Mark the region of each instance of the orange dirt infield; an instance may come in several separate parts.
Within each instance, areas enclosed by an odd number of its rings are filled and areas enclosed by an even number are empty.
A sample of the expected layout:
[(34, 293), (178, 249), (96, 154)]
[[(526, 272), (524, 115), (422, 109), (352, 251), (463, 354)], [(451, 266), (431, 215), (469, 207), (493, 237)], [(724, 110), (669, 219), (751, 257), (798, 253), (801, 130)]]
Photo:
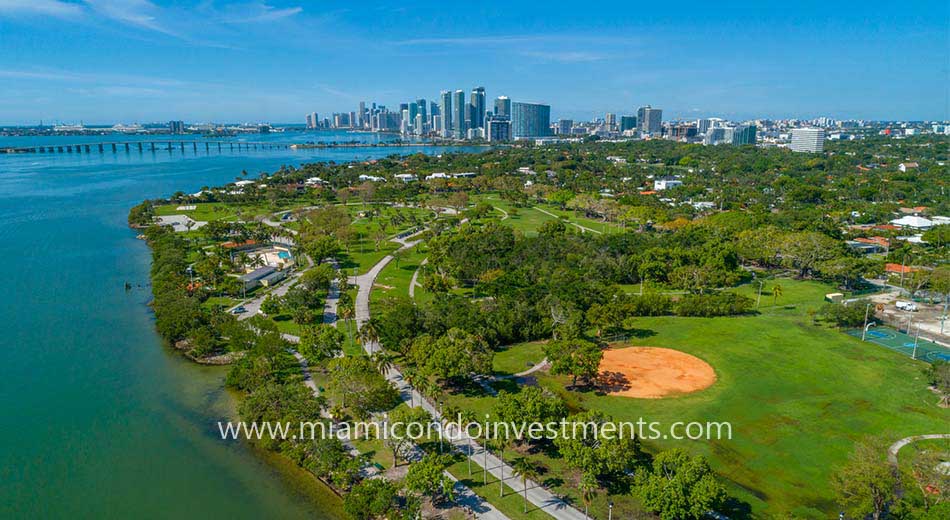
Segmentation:
[(694, 356), (672, 349), (653, 347), (630, 347), (606, 350), (600, 365), (599, 384), (610, 395), (638, 398), (655, 399), (702, 390), (712, 385), (716, 380), (715, 372), (709, 364)]

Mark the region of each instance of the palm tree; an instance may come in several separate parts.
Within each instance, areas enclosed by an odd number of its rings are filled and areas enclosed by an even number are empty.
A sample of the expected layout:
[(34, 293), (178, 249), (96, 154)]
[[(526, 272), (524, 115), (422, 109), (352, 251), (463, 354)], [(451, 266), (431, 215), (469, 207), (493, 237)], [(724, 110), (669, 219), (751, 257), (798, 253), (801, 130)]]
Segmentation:
[(351, 304), (346, 304), (348, 305), (343, 305), (338, 308), (338, 316), (344, 320), (344, 324), (347, 330), (347, 334), (349, 342), (352, 343), (352, 337), (351, 330), (349, 325), (349, 321), (353, 318), (355, 314), (355, 310)]
[(773, 301), (773, 305), (777, 305), (777, 299), (783, 295), (783, 289), (781, 285), (777, 284), (772, 288)]
[(499, 458), (501, 462), (500, 469), (500, 497), (504, 497), (504, 468), (505, 470), (504, 454), (506, 447), (510, 440), (505, 436), (501, 437), (498, 437), (496, 441), (499, 449)]
[(377, 318), (371, 318), (362, 325), (360, 332), (360, 338), (363, 343), (374, 343), (379, 341), (378, 322)]
[(414, 397), (413, 390), (419, 382), (422, 379), (420, 375), (415, 369), (407, 368), (403, 374), (403, 378), (410, 387), (409, 391), (410, 399), (410, 407), (414, 407)]
[[(465, 423), (458, 426), (464, 430), (466, 425), (477, 421), (477, 417), (474, 411), (466, 409), (459, 412), (460, 422)], [(473, 440), (471, 437), (467, 437), (468, 445), (468, 471), (470, 478), (472, 475), (472, 457), (474, 457)]]
[[(395, 365), (394, 356), (384, 351), (380, 350), (372, 354), (371, 359), (379, 372), (385, 376)], [(364, 330), (366, 328), (364, 324)]]
[(585, 519), (589, 518), (588, 513), (590, 504), (596, 496), (597, 489), (599, 487), (595, 476), (589, 472), (585, 472), (582, 476), (579, 483), (579, 490), (581, 491), (582, 499), (585, 505)]
[(524, 513), (528, 513), (528, 502), (527, 493), (528, 489), (527, 484), (527, 479), (536, 479), (539, 475), (539, 471), (537, 466), (525, 457), (519, 457), (512, 462), (512, 467), (515, 475), (521, 478), (523, 486), (524, 498)]

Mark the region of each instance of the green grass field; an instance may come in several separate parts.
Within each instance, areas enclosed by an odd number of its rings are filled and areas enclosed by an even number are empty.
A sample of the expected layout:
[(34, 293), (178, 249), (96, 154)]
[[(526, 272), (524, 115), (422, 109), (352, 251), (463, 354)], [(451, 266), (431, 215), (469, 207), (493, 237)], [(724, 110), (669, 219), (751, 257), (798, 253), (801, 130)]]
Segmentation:
[(637, 319), (635, 326), (650, 335), (634, 344), (674, 348), (697, 356), (714, 366), (719, 380), (707, 390), (681, 397), (656, 400), (641, 400), (565, 391), (566, 377), (539, 376), (540, 383), (564, 396), (572, 407), (601, 410), (620, 420), (635, 420), (640, 417), (668, 425), (676, 421), (729, 421), (733, 427), (732, 440), (692, 441), (657, 440), (644, 442), (651, 450), (682, 447), (707, 456), (715, 470), (731, 481), (730, 493), (751, 504), (754, 512), (778, 515), (791, 512), (806, 518), (826, 518), (834, 508), (832, 491), (826, 486), (835, 467), (846, 461), (854, 441), (864, 436), (885, 434), (895, 439), (910, 435), (945, 431), (950, 412), (937, 407), (921, 373), (922, 364), (875, 345), (865, 344), (839, 331), (813, 325), (807, 312), (818, 306), (830, 287), (817, 283), (780, 280), (784, 294), (775, 301), (764, 292), (762, 315), (730, 318), (688, 318), (662, 317)]
[(504, 347), (495, 353), (493, 360), (493, 369), (496, 374), (504, 375), (515, 374), (529, 369), (535, 364), (543, 360), (544, 356), (543, 349), (544, 342), (527, 342)]

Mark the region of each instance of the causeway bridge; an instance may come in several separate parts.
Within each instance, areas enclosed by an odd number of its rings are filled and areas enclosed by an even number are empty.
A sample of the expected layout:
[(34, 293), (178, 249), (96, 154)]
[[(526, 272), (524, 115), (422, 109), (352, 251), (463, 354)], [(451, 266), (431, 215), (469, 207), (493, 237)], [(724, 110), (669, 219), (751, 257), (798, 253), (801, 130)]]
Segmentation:
[(51, 144), (0, 148), (0, 154), (46, 154), (69, 153), (81, 154), (133, 152), (179, 151), (183, 153), (189, 151), (196, 153), (200, 151), (208, 152), (239, 151), (282, 149), (290, 149), (293, 145), (285, 143), (262, 142), (224, 141), (172, 140), (152, 140), (148, 141), (127, 141), (69, 144)]

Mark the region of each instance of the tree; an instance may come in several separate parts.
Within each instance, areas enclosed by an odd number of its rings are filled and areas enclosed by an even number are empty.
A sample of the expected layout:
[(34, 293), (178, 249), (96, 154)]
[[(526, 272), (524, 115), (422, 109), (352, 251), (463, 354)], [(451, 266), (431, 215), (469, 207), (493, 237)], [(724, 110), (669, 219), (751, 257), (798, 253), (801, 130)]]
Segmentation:
[(589, 517), (589, 509), (590, 505), (596, 496), (599, 486), (596, 477), (592, 474), (588, 472), (584, 472), (582, 475), (578, 485), (582, 500), (585, 506), (585, 519)]
[(857, 444), (847, 463), (832, 476), (832, 485), (840, 503), (852, 518), (864, 518), (869, 515), (875, 520), (880, 519), (889, 506), (896, 498), (896, 491), (898, 480), (894, 470), (886, 460), (887, 444), (879, 439), (865, 439)]
[(454, 482), (445, 475), (443, 470), (451, 464), (451, 457), (447, 455), (428, 454), (421, 460), (410, 465), (404, 481), (405, 486), (410, 491), (422, 495), (431, 497), (437, 503), (443, 499), (452, 500), (454, 496), (453, 490)]
[(652, 471), (639, 473), (636, 479), (636, 488), (644, 506), (657, 513), (662, 520), (698, 520), (705, 517), (708, 512), (718, 510), (726, 500), (726, 494), (724, 488), (703, 457), (692, 457), (683, 449), (673, 449), (659, 453), (652, 463)]
[(322, 323), (321, 325), (306, 327), (300, 337), (299, 349), (300, 353), (306, 357), (311, 363), (319, 363), (338, 356), (342, 354), (345, 337), (337, 328)]
[(799, 278), (803, 278), (815, 270), (820, 262), (833, 258), (840, 246), (838, 242), (824, 234), (816, 232), (800, 232), (787, 234), (784, 238), (780, 246), (783, 262), (799, 270)]
[(390, 370), (394, 369), (395, 363), (395, 357), (387, 352), (381, 350), (373, 353), (370, 357), (376, 368), (382, 375), (386, 376)]
[(929, 384), (933, 387), (940, 396), (939, 405), (943, 407), (950, 407), (950, 363), (940, 360), (934, 360), (927, 368), (924, 372)]
[(393, 467), (398, 466), (399, 458), (404, 456), (408, 448), (412, 446), (413, 440), (408, 435), (409, 424), (425, 424), (429, 422), (431, 418), (427, 412), (421, 407), (416, 408), (408, 407), (398, 407), (390, 413), (387, 421), (391, 429), (391, 434), (384, 439), (384, 445), (391, 450), (393, 458)]
[(268, 294), (264, 299), (261, 304), (260, 309), (265, 315), (273, 316), (279, 314), (281, 310), (281, 302), (279, 297), (272, 294)]
[(326, 392), (334, 402), (338, 403), (356, 417), (361, 418), (367, 417), (371, 413), (390, 409), (399, 402), (399, 394), (389, 381), (382, 377), (368, 358), (362, 357), (345, 356), (331, 359), (327, 364), (328, 379)]
[(603, 357), (603, 351), (599, 346), (589, 341), (577, 338), (552, 341), (544, 346), (544, 352), (551, 365), (551, 374), (563, 374), (572, 376), (572, 387), (576, 387), (578, 378), (583, 379), (586, 384), (590, 384), (598, 374), (600, 363)]
[(528, 492), (527, 480), (537, 478), (540, 473), (538, 466), (525, 457), (519, 457), (512, 461), (513, 476), (520, 477), (522, 482), (524, 495), (524, 513), (527, 513), (528, 509), (528, 503), (527, 490)]
[(487, 374), (491, 372), (493, 353), (483, 340), (459, 328), (451, 328), (441, 337), (434, 339), (428, 335), (423, 335), (414, 340), (409, 352), (410, 359), (423, 373), (442, 380), (460, 379), (475, 374)]
[(641, 462), (642, 454), (639, 441), (633, 432), (614, 429), (613, 434), (606, 432), (611, 428), (604, 426), (614, 422), (611, 417), (599, 411), (589, 411), (568, 417), (568, 423), (581, 426), (581, 430), (571, 431), (571, 435), (559, 435), (554, 438), (554, 443), (566, 463), (571, 467), (580, 471), (590, 473), (597, 477), (609, 478), (625, 474), (634, 468)]
[[(492, 410), (492, 415), (499, 421), (511, 424), (525, 424), (538, 423), (543, 424), (556, 421), (565, 416), (568, 410), (560, 398), (538, 387), (525, 387), (516, 393), (510, 393), (504, 390), (499, 392)], [(523, 442), (527, 439), (518, 439)]]
[(779, 297), (783, 296), (783, 289), (780, 284), (776, 284), (772, 287), (773, 305), (777, 305), (777, 301)]
[(356, 520), (369, 520), (386, 517), (390, 513), (398, 508), (398, 489), (394, 483), (385, 479), (366, 479), (356, 485), (345, 495), (343, 504), (344, 512), (350, 517)]

